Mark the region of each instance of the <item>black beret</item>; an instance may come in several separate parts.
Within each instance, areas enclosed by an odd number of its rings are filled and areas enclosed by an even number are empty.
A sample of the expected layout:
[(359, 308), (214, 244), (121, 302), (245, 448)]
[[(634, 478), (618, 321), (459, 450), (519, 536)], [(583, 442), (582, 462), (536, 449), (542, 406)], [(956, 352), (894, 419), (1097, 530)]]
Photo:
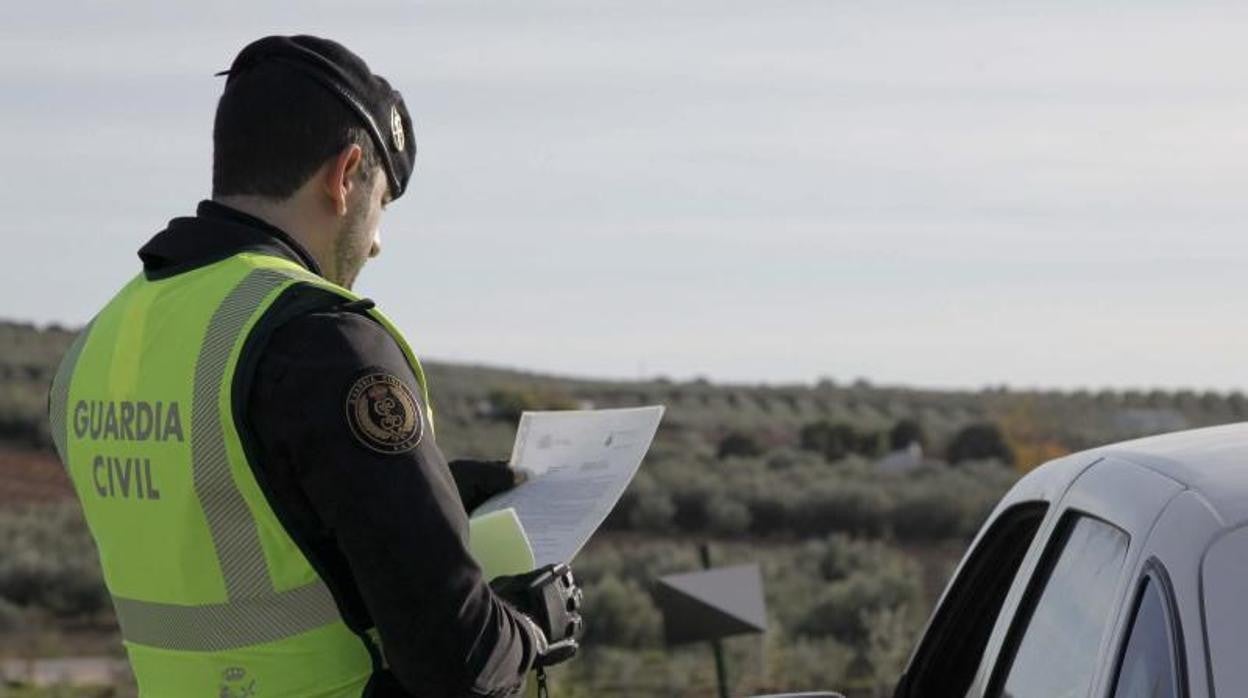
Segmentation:
[(357, 117), (374, 142), (390, 185), (391, 199), (396, 199), (404, 192), (412, 171), (416, 153), (416, 146), (411, 119), (400, 93), (392, 88), (385, 79), (372, 73), (364, 60), (337, 42), (308, 35), (270, 36), (254, 41), (241, 50), (227, 72), (227, 86), (249, 69), (261, 63), (278, 62), (312, 78), (335, 94)]

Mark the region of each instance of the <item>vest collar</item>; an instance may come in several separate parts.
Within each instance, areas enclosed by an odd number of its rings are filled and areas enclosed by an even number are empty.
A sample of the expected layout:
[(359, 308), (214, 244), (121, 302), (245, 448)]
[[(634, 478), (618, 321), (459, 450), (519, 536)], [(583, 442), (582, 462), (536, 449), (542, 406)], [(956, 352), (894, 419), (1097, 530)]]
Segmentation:
[(320, 268), (309, 252), (286, 232), (258, 218), (211, 200), (200, 202), (194, 217), (175, 218), (138, 251), (146, 276), (150, 280), (170, 277), (212, 263), (241, 252), (256, 252), (285, 258), (302, 266), (315, 274), (323, 276)]

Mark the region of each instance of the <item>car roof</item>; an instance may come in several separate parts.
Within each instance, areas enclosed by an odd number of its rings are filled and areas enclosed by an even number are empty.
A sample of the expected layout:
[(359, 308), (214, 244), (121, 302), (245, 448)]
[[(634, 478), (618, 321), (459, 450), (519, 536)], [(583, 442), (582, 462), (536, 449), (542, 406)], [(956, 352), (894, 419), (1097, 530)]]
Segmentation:
[(1239, 523), (1248, 518), (1248, 422), (1172, 433), (1129, 441), (1093, 449), (1088, 455), (1119, 458), (1156, 471), (1176, 481), (1205, 498), (1228, 525)]

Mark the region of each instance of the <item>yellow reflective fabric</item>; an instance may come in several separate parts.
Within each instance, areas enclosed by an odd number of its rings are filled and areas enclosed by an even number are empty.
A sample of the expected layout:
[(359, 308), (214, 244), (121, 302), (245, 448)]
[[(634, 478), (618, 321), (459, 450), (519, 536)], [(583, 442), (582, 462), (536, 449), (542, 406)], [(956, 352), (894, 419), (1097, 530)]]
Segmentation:
[[(295, 283), (315, 285), (355, 301), (359, 298), (282, 258), (246, 253), (165, 279), (135, 278), (104, 308), (72, 346), (55, 378), (50, 400), (53, 435), (84, 508), (143, 696), (359, 696), (374, 668), (367, 643), (344, 625), (328, 589), (274, 514), (251, 470), (235, 423), (231, 391), (240, 354), (251, 331), (272, 303)], [(392, 324), (375, 314), (405, 350), (428, 401), (421, 365)]]

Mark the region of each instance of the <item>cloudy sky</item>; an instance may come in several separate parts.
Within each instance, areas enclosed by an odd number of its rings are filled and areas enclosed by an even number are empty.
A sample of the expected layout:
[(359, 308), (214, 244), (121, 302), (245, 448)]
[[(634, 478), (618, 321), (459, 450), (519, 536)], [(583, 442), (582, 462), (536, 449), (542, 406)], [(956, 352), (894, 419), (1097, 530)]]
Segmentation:
[(174, 216), (187, 214), (209, 190), (212, 111), (222, 83), (214, 76), (248, 40), (270, 33), (315, 33), (344, 41), (403, 91), (416, 122), (420, 156), (411, 188), (383, 220), (384, 255), (366, 268), (357, 289), (377, 299), (425, 356), (570, 374), (630, 378), (658, 375), (756, 382), (867, 379), (930, 386), (1175, 387), (1248, 389), (1248, 190), (1248, 5), (1174, 2), (894, 2), (681, 0), (356, 1), (170, 3), (8, 3), (0, 12), (0, 139), (8, 164), (0, 186), (5, 269), (0, 278), (0, 318), (80, 325), (139, 268), (133, 251)]

